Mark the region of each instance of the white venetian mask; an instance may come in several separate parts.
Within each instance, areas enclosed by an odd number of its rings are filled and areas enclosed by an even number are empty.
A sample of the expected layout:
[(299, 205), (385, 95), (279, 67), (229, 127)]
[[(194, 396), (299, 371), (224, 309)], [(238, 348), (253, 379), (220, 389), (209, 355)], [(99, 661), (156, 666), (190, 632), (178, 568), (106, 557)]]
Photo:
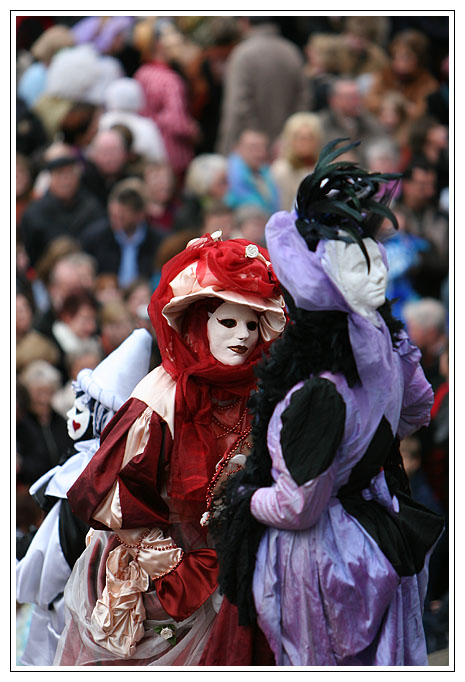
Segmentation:
[(83, 400), (81, 395), (78, 395), (71, 409), (67, 413), (67, 427), (70, 438), (74, 440), (80, 440), (84, 435), (89, 425), (91, 414), (89, 407)]
[(259, 333), (259, 322), (257, 314), (250, 308), (241, 304), (229, 303), (223, 303), (209, 317), (207, 325), (207, 332), (211, 354), (220, 362), (226, 365), (240, 365), (244, 363), (257, 344)]
[(387, 270), (377, 243), (372, 238), (364, 238), (363, 242), (366, 248), (370, 262), (370, 271), (368, 272), (367, 263), (359, 246), (354, 243), (348, 243), (338, 240), (331, 240), (327, 242), (325, 252), (325, 269), (344, 297), (347, 302), (354, 311), (379, 326), (379, 321), (375, 310), (384, 303), (387, 281)]

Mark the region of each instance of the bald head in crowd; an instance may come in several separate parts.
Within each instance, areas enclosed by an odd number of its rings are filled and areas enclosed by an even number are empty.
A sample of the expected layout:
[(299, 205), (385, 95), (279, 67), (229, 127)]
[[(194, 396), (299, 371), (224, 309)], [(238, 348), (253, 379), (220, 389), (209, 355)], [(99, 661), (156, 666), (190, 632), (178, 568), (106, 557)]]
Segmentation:
[(446, 325), (446, 309), (441, 301), (431, 298), (424, 298), (418, 301), (406, 304), (403, 309), (403, 314), (407, 324), (408, 333), (411, 340), (422, 352), (424, 362), (429, 363), (439, 356), (442, 351), (447, 340)]
[(113, 129), (99, 131), (94, 138), (90, 150), (90, 156), (100, 172), (105, 176), (115, 176), (119, 174), (128, 160), (128, 151), (123, 137), (121, 133)]
[(345, 78), (340, 78), (335, 81), (331, 89), (329, 100), (330, 108), (337, 113), (350, 118), (359, 116), (362, 110), (362, 95), (357, 80)]
[(68, 255), (57, 262), (51, 271), (48, 286), (48, 291), (53, 309), (58, 310), (67, 296), (75, 291), (83, 289), (88, 291), (92, 290), (95, 279), (96, 267), (94, 259), (86, 253), (79, 252)]

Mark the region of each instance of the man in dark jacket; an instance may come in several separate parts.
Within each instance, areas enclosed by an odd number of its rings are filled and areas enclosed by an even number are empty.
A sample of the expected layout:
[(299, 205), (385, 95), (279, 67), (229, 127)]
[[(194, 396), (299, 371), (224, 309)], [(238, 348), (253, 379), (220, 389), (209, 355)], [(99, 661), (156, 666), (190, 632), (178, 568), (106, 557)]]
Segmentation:
[(113, 273), (117, 275), (120, 287), (125, 287), (141, 276), (150, 278), (154, 268), (154, 258), (161, 240), (154, 230), (148, 226), (145, 217), (145, 203), (142, 191), (142, 184), (135, 178), (122, 181), (115, 186), (110, 195), (108, 205), (108, 217), (93, 223), (87, 227), (81, 238), (82, 249), (96, 259), (98, 273)]
[(54, 143), (44, 155), (45, 167), (50, 172), (50, 180), (48, 189), (42, 197), (30, 203), (24, 212), (20, 225), (20, 230), (31, 266), (34, 266), (45, 250), (50, 241), (57, 237), (64, 235), (70, 236), (78, 239), (83, 229), (90, 223), (98, 219), (104, 215), (104, 210), (93, 196), (80, 185), (81, 169), (80, 162), (72, 148), (61, 143)]

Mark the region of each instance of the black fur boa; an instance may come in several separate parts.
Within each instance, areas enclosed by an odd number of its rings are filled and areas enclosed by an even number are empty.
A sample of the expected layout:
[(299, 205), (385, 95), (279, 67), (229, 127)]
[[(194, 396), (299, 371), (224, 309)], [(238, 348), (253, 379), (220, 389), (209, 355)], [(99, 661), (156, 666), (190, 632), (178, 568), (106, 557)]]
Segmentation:
[[(238, 607), (240, 625), (249, 625), (257, 618), (252, 593), (252, 583), (256, 555), (265, 527), (250, 514), (250, 498), (257, 488), (272, 486), (271, 460), (267, 445), (267, 434), (268, 424), (276, 406), (296, 383), (326, 370), (344, 375), (350, 387), (359, 380), (349, 338), (346, 313), (334, 311), (310, 312), (295, 307), (294, 302), (287, 292), (283, 291), (291, 320), (282, 336), (272, 344), (269, 357), (261, 362), (257, 368), (258, 387), (250, 402), (250, 409), (254, 416), (252, 436), (254, 445), (245, 468), (233, 476), (227, 484), (219, 512), (209, 524), (214, 538), (220, 566), (219, 582), (221, 591), (227, 599)], [(391, 304), (387, 302), (378, 310), (387, 324), (394, 346), (403, 324), (391, 315)]]

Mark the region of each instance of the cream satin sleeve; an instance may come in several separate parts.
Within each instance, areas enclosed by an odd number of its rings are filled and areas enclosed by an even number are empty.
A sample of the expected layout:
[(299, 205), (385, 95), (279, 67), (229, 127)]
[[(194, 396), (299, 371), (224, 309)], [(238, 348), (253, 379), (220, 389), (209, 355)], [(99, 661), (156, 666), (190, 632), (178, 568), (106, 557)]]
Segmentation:
[[(121, 466), (121, 470), (134, 458), (143, 453), (149, 439), (150, 433), (150, 422), (153, 412), (153, 408), (147, 407), (144, 411), (133, 423), (128, 432), (123, 459)], [(116, 480), (111, 489), (93, 514), (93, 518), (112, 529), (120, 529), (122, 525), (122, 513), (119, 494), (119, 484)]]

